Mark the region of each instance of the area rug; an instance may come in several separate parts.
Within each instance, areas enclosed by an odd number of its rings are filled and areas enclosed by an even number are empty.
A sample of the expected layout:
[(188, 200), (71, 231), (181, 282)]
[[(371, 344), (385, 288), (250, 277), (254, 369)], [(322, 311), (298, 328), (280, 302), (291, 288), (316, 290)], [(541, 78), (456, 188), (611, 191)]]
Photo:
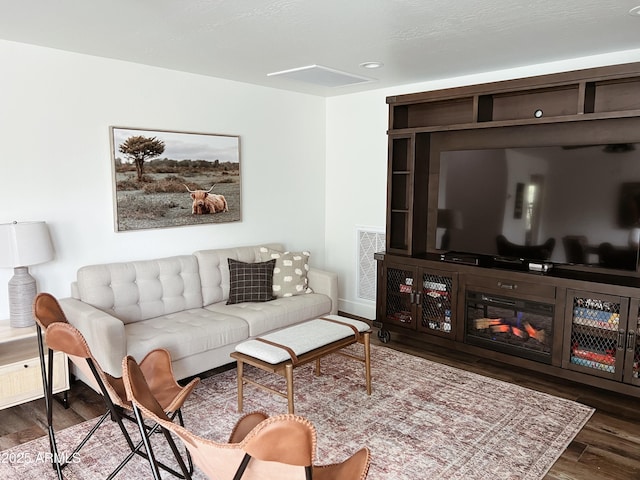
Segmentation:
[[(429, 479), (460, 480), (541, 479), (592, 415), (593, 409), (584, 405), (398, 352), (385, 346), (372, 346), (373, 394), (368, 396), (365, 390), (363, 365), (334, 354), (323, 361), (323, 376), (314, 376), (313, 365), (302, 366), (294, 371), (296, 414), (307, 417), (314, 423), (318, 433), (317, 465), (342, 461), (364, 445), (370, 447), (372, 458), (368, 479), (373, 480), (406, 480)], [(197, 434), (225, 442), (237, 418), (236, 370), (229, 370), (203, 380), (184, 407), (186, 426)], [(123, 459), (124, 442), (115, 425), (109, 421), (83, 449), (75, 462), (65, 469), (65, 478), (88, 480), (103, 478)], [(50, 465), (45, 460), (49, 444), (45, 437), (0, 453), (0, 479), (56, 478)], [(250, 385), (245, 388), (245, 412), (261, 410), (273, 415), (287, 412), (286, 400)], [(61, 452), (69, 451), (94, 422), (90, 421), (57, 432)], [(124, 479), (152, 478), (148, 463), (136, 456), (116, 478)], [(284, 388), (282, 378), (246, 366), (248, 374), (275, 387)], [(169, 458), (161, 436), (154, 435), (159, 458)], [(197, 470), (194, 479), (206, 478)]]

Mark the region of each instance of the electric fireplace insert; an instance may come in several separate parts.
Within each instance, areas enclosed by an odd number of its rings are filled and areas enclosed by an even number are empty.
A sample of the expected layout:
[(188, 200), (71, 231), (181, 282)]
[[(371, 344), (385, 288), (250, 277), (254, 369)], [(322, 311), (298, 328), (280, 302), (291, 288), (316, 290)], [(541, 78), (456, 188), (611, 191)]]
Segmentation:
[(469, 344), (479, 346), (528, 359), (550, 364), (553, 340), (553, 321), (554, 305), (512, 298), (472, 291), (468, 291), (466, 295), (466, 309), (465, 342)]

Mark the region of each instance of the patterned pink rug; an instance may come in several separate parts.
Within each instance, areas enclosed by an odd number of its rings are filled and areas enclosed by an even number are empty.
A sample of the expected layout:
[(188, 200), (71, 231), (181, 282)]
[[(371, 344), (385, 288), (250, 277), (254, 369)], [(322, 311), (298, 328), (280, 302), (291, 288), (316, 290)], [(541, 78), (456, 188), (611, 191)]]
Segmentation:
[[(365, 391), (363, 365), (334, 355), (323, 361), (323, 375), (315, 378), (311, 364), (294, 371), (296, 387), (296, 413), (311, 419), (318, 431), (317, 465), (341, 461), (366, 444), (372, 451), (372, 461), (368, 479), (373, 480), (457, 479), (462, 480), (541, 479), (592, 415), (593, 409), (580, 404), (404, 354), (385, 347), (373, 346), (372, 351), (373, 395), (367, 396)], [(236, 411), (236, 375), (234, 369), (204, 380), (187, 403), (184, 414), (187, 427), (203, 436), (224, 442), (239, 415)], [(82, 450), (76, 462), (65, 469), (65, 478), (91, 480), (105, 477), (121, 460), (124, 443), (115, 425), (110, 422)], [(48, 451), (48, 439), (42, 438), (1, 453), (0, 478), (7, 479), (55, 478), (54, 471), (43, 459)], [(286, 413), (286, 400), (248, 385), (245, 390), (245, 411), (261, 410), (274, 414)], [(91, 421), (60, 431), (57, 436), (62, 451), (68, 451), (91, 425)], [(136, 456), (116, 478), (123, 479), (152, 478), (148, 463)], [(266, 379), (274, 385), (282, 385), (281, 378), (251, 369), (255, 375)], [(164, 458), (162, 436), (156, 436), (158, 457)], [(203, 479), (203, 475), (197, 471), (194, 478)]]

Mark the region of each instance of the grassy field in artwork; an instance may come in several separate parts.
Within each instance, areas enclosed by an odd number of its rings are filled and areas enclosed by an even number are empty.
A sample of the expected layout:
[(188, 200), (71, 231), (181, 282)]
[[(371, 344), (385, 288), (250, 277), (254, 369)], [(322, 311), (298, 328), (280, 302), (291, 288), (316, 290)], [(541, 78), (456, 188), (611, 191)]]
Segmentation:
[[(147, 162), (142, 182), (137, 181), (135, 169), (131, 164), (116, 164), (115, 173), (117, 216), (117, 231), (173, 227), (189, 225), (233, 222), (241, 220), (240, 195), (241, 191), (239, 164), (201, 161), (175, 161), (166, 159)], [(192, 190), (208, 190), (214, 185), (212, 193), (224, 195), (230, 211), (204, 215), (192, 215), (192, 200), (185, 184)]]

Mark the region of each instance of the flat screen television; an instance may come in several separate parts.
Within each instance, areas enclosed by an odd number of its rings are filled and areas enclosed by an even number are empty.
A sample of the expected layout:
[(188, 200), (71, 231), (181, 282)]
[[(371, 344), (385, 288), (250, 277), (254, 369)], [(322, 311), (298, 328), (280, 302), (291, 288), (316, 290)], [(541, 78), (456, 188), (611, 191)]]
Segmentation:
[(499, 260), (521, 259), (594, 268), (605, 268), (628, 272), (638, 270), (638, 243), (640, 232), (640, 143), (601, 143), (592, 145), (525, 146), (509, 148), (460, 148), (440, 151), (437, 196), (437, 225), (435, 229), (435, 250), (485, 256)]

